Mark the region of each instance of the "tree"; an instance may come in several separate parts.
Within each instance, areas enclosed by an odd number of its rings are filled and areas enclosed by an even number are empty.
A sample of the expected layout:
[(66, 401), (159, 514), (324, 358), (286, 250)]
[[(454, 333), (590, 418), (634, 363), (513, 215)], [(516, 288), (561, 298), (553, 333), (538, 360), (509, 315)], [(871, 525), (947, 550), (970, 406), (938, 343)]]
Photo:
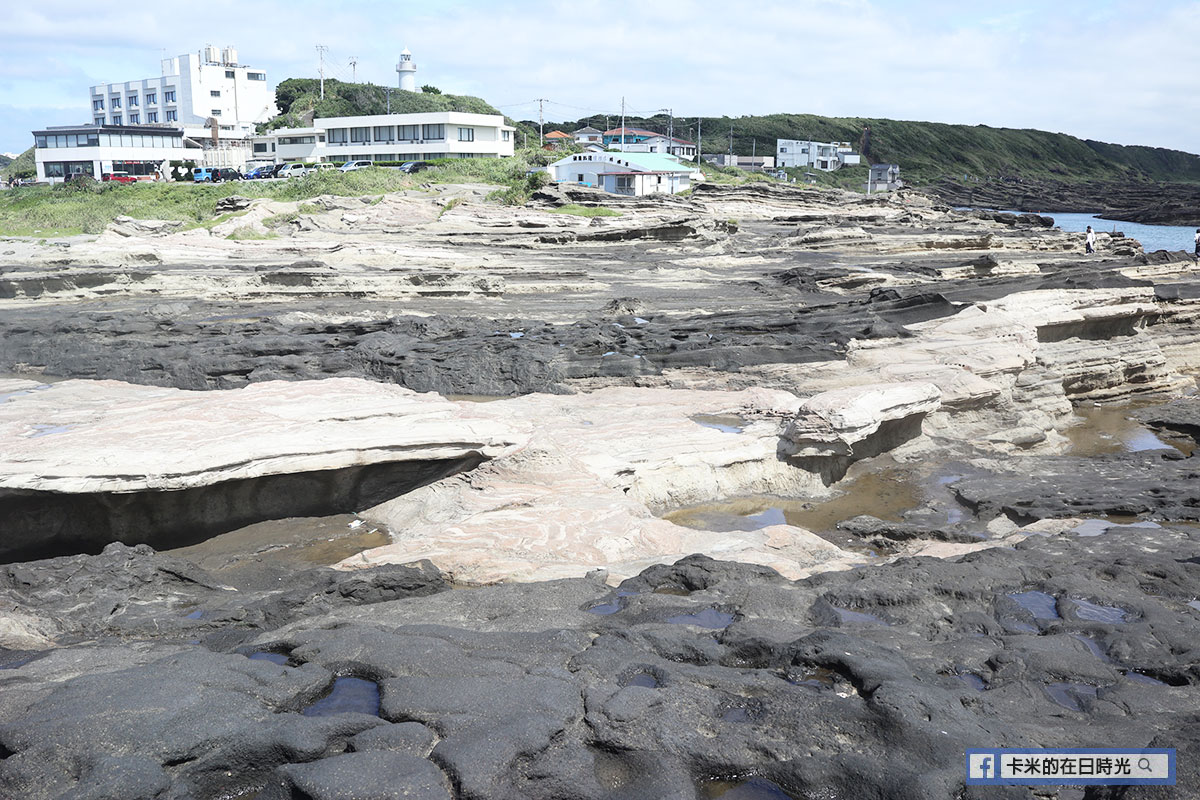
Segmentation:
[(442, 94), (441, 90), (434, 86), (430, 85), (424, 85), (420, 88), (422, 92), (428, 94)]

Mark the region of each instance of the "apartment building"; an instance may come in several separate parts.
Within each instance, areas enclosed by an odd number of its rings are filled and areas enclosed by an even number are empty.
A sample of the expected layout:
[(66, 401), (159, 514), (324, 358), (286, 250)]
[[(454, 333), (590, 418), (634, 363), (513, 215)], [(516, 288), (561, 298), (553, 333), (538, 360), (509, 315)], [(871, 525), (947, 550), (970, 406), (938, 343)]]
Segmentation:
[(503, 116), (455, 112), (425, 112), (419, 113), (324, 118), (315, 119), (311, 127), (278, 129), (252, 138), (252, 160), (266, 162), (341, 162), (353, 160), (392, 161), (428, 160), (439, 158), (492, 158), (513, 156), (515, 128), (505, 124)]
[(253, 133), (257, 123), (264, 122), (277, 114), (273, 89), (269, 85), (265, 71), (239, 63), (236, 48), (206, 46), (200, 53), (186, 54), (161, 60), (161, 76), (116, 83), (106, 83), (90, 87), (91, 119), (95, 125), (170, 125), (188, 129), (191, 136), (211, 129), (210, 120), (215, 120), (220, 137), (241, 138)]

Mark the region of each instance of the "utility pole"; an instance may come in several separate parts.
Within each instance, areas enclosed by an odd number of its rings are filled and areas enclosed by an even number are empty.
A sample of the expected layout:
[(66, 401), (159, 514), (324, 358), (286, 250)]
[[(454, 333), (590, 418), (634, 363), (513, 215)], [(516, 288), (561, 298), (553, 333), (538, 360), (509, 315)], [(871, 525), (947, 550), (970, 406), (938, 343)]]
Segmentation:
[(729, 149), (729, 153), (731, 164), (732, 167), (733, 147), (733, 126), (732, 123), (730, 127)]
[(356, 74), (357, 56), (351, 56), (349, 60), (349, 64), (352, 69), (352, 82), (356, 82)]
[(385, 87), (386, 98), (387, 106), (387, 113), (390, 114), (390, 91), (391, 87)]
[(320, 99), (324, 100), (324, 53), (328, 50), (328, 46), (316, 45), (316, 50), (318, 51), (319, 59), (320, 91)]
[(701, 131), (702, 125), (702, 118), (698, 117), (697, 120), (697, 157), (696, 161), (698, 165), (702, 162), (702, 135)]
[(621, 152), (625, 152), (625, 141), (626, 137), (625, 126), (625, 99), (623, 95), (622, 99), (621, 110), (621, 129), (620, 133), (621, 143)]
[(663, 109), (658, 110), (667, 112), (669, 116), (667, 153), (671, 155), (671, 150), (673, 146), (673, 113), (672, 109), (667, 108)]
[(538, 98), (537, 100), (539, 104), (539, 147), (544, 147), (544, 137), (543, 133), (544, 129), (543, 104), (547, 100), (543, 98)]

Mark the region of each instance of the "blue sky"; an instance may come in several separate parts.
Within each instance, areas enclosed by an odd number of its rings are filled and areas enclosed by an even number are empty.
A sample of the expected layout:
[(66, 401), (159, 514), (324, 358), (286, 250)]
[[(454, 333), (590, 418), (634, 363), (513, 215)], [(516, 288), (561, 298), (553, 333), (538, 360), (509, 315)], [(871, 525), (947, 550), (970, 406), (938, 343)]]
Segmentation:
[(19, 152), (30, 145), (32, 128), (89, 121), (89, 85), (157, 76), (160, 57), (198, 51), (204, 44), (235, 45), (243, 62), (265, 69), (271, 81), (317, 74), (316, 44), (327, 45), (328, 76), (351, 79), (351, 57), (356, 57), (356, 78), (395, 86), (397, 54), (406, 46), (414, 53), (418, 80), (449, 92), (479, 95), (515, 118), (537, 118), (536, 98), (546, 98), (547, 120), (574, 119), (589, 114), (618, 114), (623, 96), (629, 109), (645, 113), (668, 107), (683, 117), (791, 112), (936, 121), (1048, 130), (1125, 144), (1143, 144), (1200, 152), (1200, 2), (1093, 0), (1014, 0), (1003, 4), (937, 0), (766, 0), (749, 8), (700, 0), (575, 2), (477, 2), (473, 0), (326, 2), (282, 0), (128, 3), (118, 8), (91, 0), (43, 0), (37, 3), (10, 3), (0, 14), (0, 29), (7, 33), (0, 61), (0, 151)]

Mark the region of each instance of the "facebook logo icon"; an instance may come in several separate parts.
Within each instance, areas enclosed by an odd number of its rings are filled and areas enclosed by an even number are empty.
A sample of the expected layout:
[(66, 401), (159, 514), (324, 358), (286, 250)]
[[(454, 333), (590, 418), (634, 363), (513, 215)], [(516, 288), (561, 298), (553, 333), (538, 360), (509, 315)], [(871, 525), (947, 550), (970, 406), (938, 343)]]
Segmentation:
[(982, 781), (998, 778), (998, 760), (995, 753), (974, 751), (968, 754), (968, 779)]

